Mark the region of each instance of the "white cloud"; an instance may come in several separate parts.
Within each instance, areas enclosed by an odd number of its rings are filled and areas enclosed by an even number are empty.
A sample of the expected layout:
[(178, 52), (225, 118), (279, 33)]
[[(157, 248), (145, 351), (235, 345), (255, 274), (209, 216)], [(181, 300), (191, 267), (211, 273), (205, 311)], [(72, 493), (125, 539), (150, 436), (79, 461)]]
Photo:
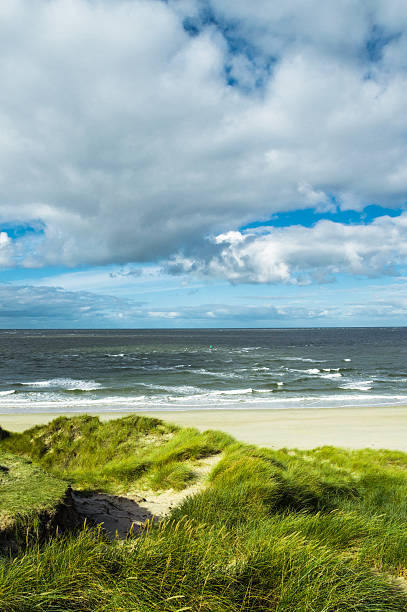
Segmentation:
[(148, 317), (162, 319), (177, 319), (182, 318), (182, 316), (180, 312), (174, 311), (169, 311), (155, 310), (153, 311), (148, 311), (147, 313)]
[(11, 264), (12, 260), (12, 253), (13, 247), (11, 239), (6, 232), (0, 232), (0, 266), (6, 267)]
[[(391, 0), (325, 2), (292, 0), (282, 3), (213, 0), (210, 4), (219, 25), (199, 22), (199, 13), (204, 3), (191, 1), (163, 2), (148, 0), (69, 0), (46, 1), (10, 0), (0, 7), (0, 223), (40, 223), (44, 234), (21, 244), (18, 261), (30, 265), (63, 264), (99, 264), (157, 260), (201, 242), (208, 233), (224, 233), (250, 221), (269, 217), (277, 211), (312, 206), (326, 211), (333, 195), (345, 207), (359, 208), (371, 202), (397, 207), (407, 199), (407, 62), (407, 9), (402, 3)], [(193, 38), (183, 29), (183, 18), (195, 18), (199, 32)], [(286, 278), (287, 268), (279, 266), (268, 275)], [(235, 50), (231, 52), (230, 37), (235, 35)]]
[(349, 225), (323, 220), (310, 228), (295, 226), (280, 228), (261, 228), (257, 231), (249, 230), (245, 232), (229, 232), (213, 238), (218, 248), (206, 258), (175, 256), (166, 269), (178, 273), (185, 270), (201, 274), (225, 278), (233, 282), (306, 284), (312, 281), (324, 282), (339, 274), (346, 274), (375, 277), (388, 274), (394, 274), (399, 265), (405, 265), (407, 253), (407, 212), (397, 217), (382, 216), (367, 225)]

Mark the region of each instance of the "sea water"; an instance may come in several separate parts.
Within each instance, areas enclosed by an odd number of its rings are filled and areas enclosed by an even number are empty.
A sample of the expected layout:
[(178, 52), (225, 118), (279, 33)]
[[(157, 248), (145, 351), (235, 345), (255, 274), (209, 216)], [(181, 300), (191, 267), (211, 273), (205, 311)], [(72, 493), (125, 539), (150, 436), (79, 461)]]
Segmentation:
[(407, 403), (407, 328), (321, 328), (317, 329), (222, 329), (200, 330), (0, 330), (0, 414), (15, 413), (73, 411), (79, 412), (231, 409), (276, 409), (351, 406), (399, 405)]

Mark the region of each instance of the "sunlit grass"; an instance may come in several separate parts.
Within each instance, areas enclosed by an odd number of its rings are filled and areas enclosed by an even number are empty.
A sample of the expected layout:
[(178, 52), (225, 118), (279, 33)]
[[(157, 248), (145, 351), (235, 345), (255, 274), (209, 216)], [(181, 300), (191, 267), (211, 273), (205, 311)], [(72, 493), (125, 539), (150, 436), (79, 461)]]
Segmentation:
[(33, 428), (21, 434), (13, 434), (0, 441), (2, 448), (31, 458), (55, 476), (69, 480), (75, 487), (98, 489), (110, 492), (124, 492), (135, 486), (141, 487), (166, 488), (173, 487), (181, 490), (194, 479), (193, 470), (196, 460), (221, 452), (233, 439), (225, 433), (210, 431), (200, 433), (193, 428), (183, 429), (156, 419), (132, 416), (103, 423), (96, 417), (79, 416), (72, 418), (60, 417), (49, 424)]
[(53, 477), (46, 473), (41, 468), (22, 458), (0, 451), (0, 532), (14, 532), (23, 531), (26, 527), (35, 523), (38, 515), (45, 512), (52, 513), (64, 497), (67, 487), (67, 483)]
[(47, 544), (31, 543), (24, 555), (0, 562), (0, 611), (36, 610), (40, 612), (101, 611), (174, 612), (184, 610), (212, 612), (245, 611), (374, 612), (407, 610), (407, 590), (396, 579), (407, 576), (407, 454), (390, 451), (351, 451), (330, 447), (304, 451), (283, 449), (275, 451), (242, 444), (219, 432), (180, 429), (155, 420), (129, 418), (102, 424), (96, 418), (83, 418), (57, 420), (54, 424), (2, 439), (1, 446), (29, 456), (56, 474), (88, 488), (121, 490), (145, 483), (156, 488), (182, 488), (195, 480), (194, 463), (205, 457), (222, 452), (221, 459), (211, 473), (206, 488), (175, 509), (170, 520), (158, 526), (148, 525), (141, 536), (122, 542), (107, 542), (98, 532), (86, 531), (51, 539)]

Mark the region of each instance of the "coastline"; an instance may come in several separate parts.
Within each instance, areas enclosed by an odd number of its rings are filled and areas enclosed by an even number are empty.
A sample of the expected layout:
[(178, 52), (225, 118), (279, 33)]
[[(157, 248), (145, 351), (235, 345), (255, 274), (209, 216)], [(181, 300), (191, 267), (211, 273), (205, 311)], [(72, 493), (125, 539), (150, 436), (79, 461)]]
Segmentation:
[[(308, 449), (326, 445), (340, 446), (348, 448), (383, 448), (407, 452), (407, 406), (376, 407), (362, 407), (266, 410), (231, 410), (169, 411), (95, 412), (87, 413), (105, 420), (136, 414), (163, 419), (181, 426), (195, 427), (200, 430), (215, 429), (225, 431), (241, 441), (271, 448), (292, 447)], [(46, 423), (59, 416), (76, 416), (83, 413), (75, 412), (8, 414), (0, 415), (0, 424), (4, 429), (20, 432), (33, 426)]]

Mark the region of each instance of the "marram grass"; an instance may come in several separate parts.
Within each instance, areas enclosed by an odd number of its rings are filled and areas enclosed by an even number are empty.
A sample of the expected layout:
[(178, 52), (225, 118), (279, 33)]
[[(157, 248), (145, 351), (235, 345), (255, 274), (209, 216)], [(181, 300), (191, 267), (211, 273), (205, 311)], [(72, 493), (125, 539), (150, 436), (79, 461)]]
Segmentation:
[[(32, 428), (21, 434), (12, 434), (0, 441), (0, 448), (29, 457), (57, 477), (68, 479), (75, 487), (97, 489), (115, 493), (128, 491), (136, 483), (139, 488), (143, 486), (158, 488), (185, 488), (193, 478), (193, 469), (195, 461), (214, 454), (219, 454), (233, 439), (223, 432), (209, 431), (201, 433), (192, 428), (180, 428), (153, 418), (131, 416), (102, 423), (97, 417), (79, 416), (70, 418), (62, 417), (56, 419), (49, 424)], [(176, 472), (171, 477), (171, 468)]]
[(274, 451), (241, 444), (220, 433), (177, 428), (153, 419), (127, 418), (103, 424), (91, 417), (58, 420), (52, 424), (1, 440), (0, 447), (31, 458), (52, 472), (54, 478), (65, 478), (77, 485), (119, 492), (145, 483), (161, 488), (181, 488), (194, 480), (194, 465), (200, 458), (222, 452), (222, 458), (210, 475), (207, 488), (182, 504), (168, 521), (158, 526), (147, 524), (140, 537), (130, 537), (124, 542), (107, 542), (97, 530), (84, 529), (77, 534), (57, 535), (43, 545), (33, 538), (23, 554), (0, 560), (0, 611), (10, 612), (35, 610), (41, 612), (98, 611), (171, 612), (187, 610), (209, 612), (255, 611), (362, 612), (407, 611), (407, 454), (388, 451), (348, 451), (327, 446), (311, 451), (286, 450)]
[(0, 451), (0, 532), (9, 531), (13, 529), (25, 528), (34, 523), (39, 514), (46, 512), (52, 513), (56, 506), (60, 503), (64, 496), (67, 488), (67, 483), (51, 476), (38, 466), (23, 458)]
[(407, 599), (398, 587), (392, 585), (387, 577), (372, 572), (368, 567), (294, 532), (284, 536), (274, 535), (263, 522), (248, 534), (242, 530), (232, 533), (226, 529), (209, 527), (187, 519), (163, 524), (157, 528), (147, 528), (140, 538), (123, 543), (107, 542), (96, 532), (84, 530), (77, 536), (56, 537), (45, 546), (32, 545), (25, 554), (11, 562), (5, 559), (0, 565), (0, 609), (5, 612), (36, 610), (58, 612), (74, 610), (93, 611), (163, 611), (197, 610), (218, 612), (245, 610), (308, 611), (361, 610), (366, 611), (405, 610)]

